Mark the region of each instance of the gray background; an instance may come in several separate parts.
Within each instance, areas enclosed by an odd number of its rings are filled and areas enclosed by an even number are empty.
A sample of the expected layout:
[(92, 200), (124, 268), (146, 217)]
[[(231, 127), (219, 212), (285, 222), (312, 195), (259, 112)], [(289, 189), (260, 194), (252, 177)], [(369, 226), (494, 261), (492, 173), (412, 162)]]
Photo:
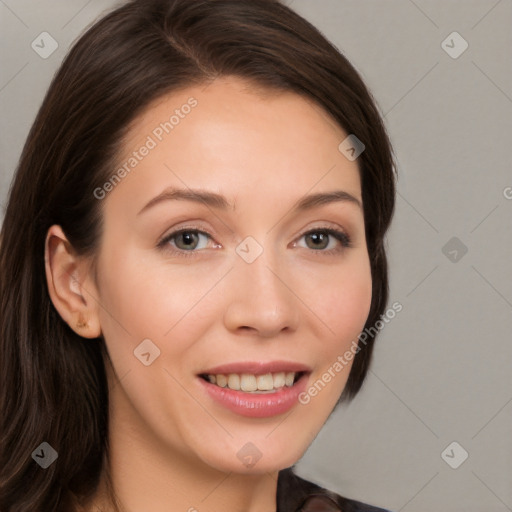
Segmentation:
[[(337, 410), (300, 463), (297, 473), (351, 497), (403, 512), (457, 511), (502, 512), (512, 509), (512, 343), (512, 198), (512, 157), (512, 0), (288, 0), (288, 4), (322, 30), (359, 70), (370, 87), (385, 118), (395, 148), (399, 174), (397, 211), (388, 241), (391, 269), (391, 303), (398, 300), (404, 308), (381, 332), (368, 382), (353, 403)], [(1, 111), (0, 178), (2, 210), (21, 148), (51, 78), (73, 40), (104, 11), (116, 4), (108, 0), (0, 0), (1, 52), (0, 99)], [(31, 43), (42, 31), (48, 31), (60, 46), (49, 58), (43, 59), (31, 49)], [(467, 50), (454, 60), (440, 44), (455, 30), (470, 44)], [(440, 455), (454, 440), (459, 444), (444, 458), (456, 466), (465, 450), (470, 456), (455, 470)], [(459, 41), (448, 39), (453, 52), (461, 48)]]

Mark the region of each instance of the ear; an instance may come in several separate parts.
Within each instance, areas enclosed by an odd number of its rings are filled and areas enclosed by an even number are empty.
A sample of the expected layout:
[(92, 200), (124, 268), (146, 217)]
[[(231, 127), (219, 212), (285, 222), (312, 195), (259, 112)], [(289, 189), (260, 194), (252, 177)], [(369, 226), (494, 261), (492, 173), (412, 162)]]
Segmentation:
[(52, 225), (48, 230), (45, 242), (45, 267), (47, 284), (51, 300), (63, 320), (79, 335), (88, 338), (95, 338), (101, 336), (101, 329), (98, 312), (99, 296), (90, 268), (89, 261), (78, 256), (73, 249), (60, 226)]

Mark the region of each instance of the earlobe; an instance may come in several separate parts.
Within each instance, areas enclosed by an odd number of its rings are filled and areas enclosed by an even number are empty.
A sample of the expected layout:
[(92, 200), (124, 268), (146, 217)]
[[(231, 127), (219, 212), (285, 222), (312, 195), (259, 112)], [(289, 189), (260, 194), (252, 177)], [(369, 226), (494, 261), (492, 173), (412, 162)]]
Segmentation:
[(46, 236), (44, 257), (46, 277), (49, 295), (54, 306), (63, 320), (79, 335), (88, 338), (95, 338), (101, 336), (101, 328), (98, 315), (98, 300), (94, 295), (96, 291), (94, 285), (88, 278), (88, 271), (87, 262), (76, 254), (61, 227), (56, 224), (49, 228)]

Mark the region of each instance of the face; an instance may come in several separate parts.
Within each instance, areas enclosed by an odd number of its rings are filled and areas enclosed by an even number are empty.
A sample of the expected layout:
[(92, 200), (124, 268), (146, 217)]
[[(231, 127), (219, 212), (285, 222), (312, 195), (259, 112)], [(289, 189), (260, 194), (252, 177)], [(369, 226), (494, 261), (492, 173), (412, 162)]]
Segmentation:
[(104, 225), (97, 269), (97, 296), (99, 321), (112, 364), (111, 415), (157, 453), (227, 472), (267, 472), (290, 466), (298, 460), (330, 414), (346, 384), (352, 361), (344, 356), (365, 325), (371, 301), (371, 276), (366, 244), (357, 161), (349, 161), (337, 148), (347, 136), (320, 107), (293, 93), (257, 93), (248, 84), (234, 78), (222, 78), (206, 86), (176, 92), (155, 103), (132, 125), (114, 174), (123, 179), (109, 182), (98, 195), (102, 202)]

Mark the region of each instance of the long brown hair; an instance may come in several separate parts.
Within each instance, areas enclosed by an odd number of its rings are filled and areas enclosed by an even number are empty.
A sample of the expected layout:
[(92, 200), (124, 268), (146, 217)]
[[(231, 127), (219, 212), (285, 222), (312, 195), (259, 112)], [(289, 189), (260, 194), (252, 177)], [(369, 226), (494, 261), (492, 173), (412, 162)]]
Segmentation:
[[(314, 26), (277, 0), (132, 0), (99, 20), (72, 47), (51, 84), (29, 134), (12, 182), (0, 240), (0, 509), (5, 512), (54, 512), (74, 509), (70, 499), (74, 494), (82, 499), (94, 494), (107, 450), (108, 392), (104, 363), (105, 345), (102, 337), (92, 340), (81, 338), (61, 319), (50, 299), (45, 278), (44, 247), (46, 232), (51, 225), (59, 224), (78, 255), (95, 257), (102, 233), (102, 204), (92, 192), (110, 178), (122, 139), (132, 121), (156, 98), (191, 85), (204, 84), (220, 76), (244, 77), (256, 87), (295, 92), (319, 104), (349, 134), (355, 134), (366, 146), (359, 158), (365, 226), (373, 284), (372, 303), (366, 326), (373, 326), (383, 313), (389, 295), (384, 237), (394, 211), (394, 168), (391, 145), (372, 96), (351, 64)], [(356, 356), (342, 398), (351, 399), (361, 387), (370, 363), (374, 336)], [(43, 471), (30, 456), (42, 442), (48, 442), (59, 454), (56, 462)]]

